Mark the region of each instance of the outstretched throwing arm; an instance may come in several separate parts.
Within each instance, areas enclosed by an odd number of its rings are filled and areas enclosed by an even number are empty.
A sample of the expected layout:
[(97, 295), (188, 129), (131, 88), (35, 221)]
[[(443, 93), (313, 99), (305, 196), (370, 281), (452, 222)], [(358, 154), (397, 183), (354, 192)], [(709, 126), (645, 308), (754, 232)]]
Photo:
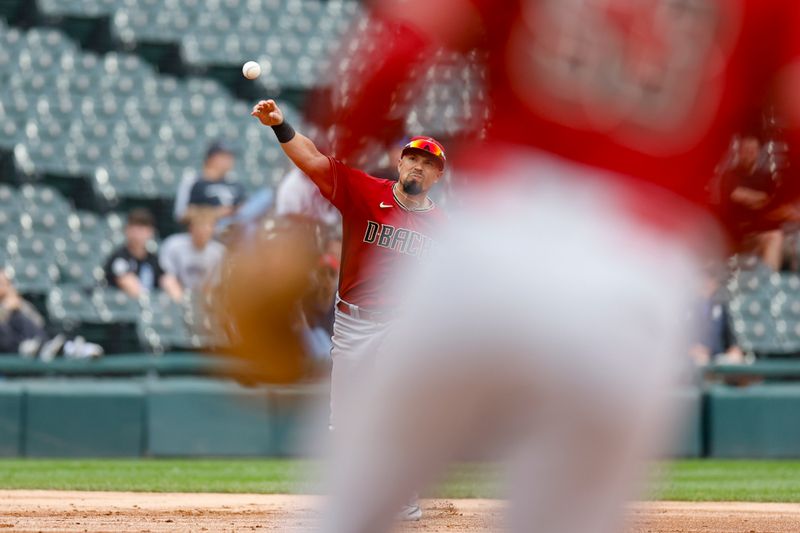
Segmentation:
[(284, 152), (300, 170), (304, 172), (318, 186), (324, 197), (330, 197), (333, 189), (333, 181), (331, 173), (330, 162), (327, 156), (321, 153), (309, 138), (299, 133), (295, 132), (293, 128), (285, 122), (283, 114), (275, 101), (270, 99), (258, 102), (253, 108), (251, 115), (257, 118), (262, 124), (273, 128)]

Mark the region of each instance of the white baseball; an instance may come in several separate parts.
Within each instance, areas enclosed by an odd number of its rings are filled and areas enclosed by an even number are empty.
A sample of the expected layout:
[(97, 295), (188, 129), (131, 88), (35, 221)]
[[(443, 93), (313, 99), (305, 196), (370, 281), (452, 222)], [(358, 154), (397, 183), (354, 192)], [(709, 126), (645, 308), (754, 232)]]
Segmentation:
[(244, 77), (248, 79), (253, 80), (259, 77), (261, 73), (261, 67), (258, 62), (252, 61), (248, 61), (243, 65), (242, 70)]

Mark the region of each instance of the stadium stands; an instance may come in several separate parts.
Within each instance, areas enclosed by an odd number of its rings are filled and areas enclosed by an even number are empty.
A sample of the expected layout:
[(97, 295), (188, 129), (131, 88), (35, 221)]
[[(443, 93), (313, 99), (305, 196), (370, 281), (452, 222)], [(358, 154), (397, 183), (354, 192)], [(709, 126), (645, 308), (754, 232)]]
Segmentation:
[[(189, 333), (182, 316), (166, 313), (174, 322), (158, 318), (159, 336), (141, 334), (147, 313), (122, 294), (102, 288), (104, 281), (101, 265), (113, 248), (122, 242), (122, 216), (108, 209), (125, 209), (133, 202), (160, 201), (170, 203), (182, 174), (199, 166), (208, 140), (223, 136), (241, 149), (239, 176), (248, 189), (269, 185), (286, 171), (279, 150), (249, 117), (249, 106), (235, 99), (216, 81), (199, 78), (178, 79), (162, 75), (136, 55), (113, 52), (100, 55), (84, 50), (58, 29), (37, 27), (25, 30), (0, 22), (0, 83), (5, 87), (0, 98), (0, 158), (7, 163), (0, 177), (0, 258), (14, 276), (16, 286), (58, 326), (102, 342), (108, 351), (153, 350), (200, 347), (203, 342)], [(122, 2), (40, 2), (40, 8), (66, 16), (77, 13), (100, 16)]]
[(167, 198), (172, 196), (182, 173), (198, 166), (209, 138), (228, 138), (241, 149), (239, 176), (249, 189), (272, 183), (286, 171), (278, 147), (268, 141), (249, 116), (249, 106), (231, 96), (224, 87), (211, 80), (197, 79), (180, 80), (157, 74), (151, 66), (135, 55), (111, 52), (101, 56), (83, 51), (57, 30), (33, 28), (26, 32), (0, 25), (0, 46), (6, 55), (0, 58), (0, 72), (6, 88), (0, 100), (0, 116), (3, 126), (0, 136), (0, 148), (11, 150), (17, 167), (27, 180), (51, 176), (92, 179), (94, 192), (113, 207), (124, 198)]
[(794, 273), (776, 273), (761, 264), (750, 265), (740, 268), (735, 268), (728, 284), (729, 308), (735, 337), (739, 346), (746, 352), (761, 356), (793, 356), (800, 355), (800, 277)]
[[(212, 76), (248, 96), (264, 94), (279, 95), (298, 102), (309, 89), (334, 82), (330, 78), (350, 64), (351, 59), (343, 52), (341, 64), (329, 65), (333, 44), (344, 35), (357, 36), (376, 26), (367, 20), (360, 2), (352, 0), (150, 0), (137, 2), (125, 0), (47, 0), (38, 2), (39, 17), (49, 24), (60, 27), (86, 45), (90, 44), (86, 29), (75, 26), (92, 20), (110, 37), (95, 49), (133, 51), (169, 72), (198, 74)], [(429, 133), (453, 135), (480, 124), (474, 117), (476, 107), (484, 112), (483, 73), (473, 58), (441, 53), (437, 66), (417, 75), (424, 86), (413, 89), (417, 106), (409, 118), (407, 126), (410, 134)], [(248, 60), (258, 60), (263, 68), (263, 75), (254, 83), (244, 83), (239, 72), (241, 65)]]
[[(346, 53), (340, 65), (326, 64), (334, 42), (346, 32), (356, 36), (369, 30), (360, 1), (349, 0), (1, 0), (0, 9), (0, 47), (0, 258), (16, 275), (15, 281), (54, 324), (120, 345), (110, 351), (136, 349), (157, 352), (198, 348), (225, 336), (219, 324), (211, 324), (196, 301), (188, 301), (184, 310), (158, 293), (138, 304), (104, 288), (103, 261), (123, 240), (124, 212), (131, 206), (146, 205), (160, 214), (167, 213), (181, 176), (198, 168), (209, 140), (223, 137), (239, 149), (237, 175), (249, 190), (275, 184), (288, 167), (278, 145), (249, 117), (250, 101), (236, 97), (217, 74), (221, 69), (236, 73), (245, 60), (258, 59), (265, 73), (255, 82), (236, 81), (251, 86), (251, 94), (276, 95), (283, 91), (307, 91), (325, 83), (324, 72), (349, 68)], [(737, 267), (728, 285), (731, 319), (738, 344), (747, 352), (768, 356), (800, 354), (800, 277)], [(416, 73), (421, 85), (408, 90), (415, 104), (406, 122), (408, 132), (455, 136), (483, 123), (484, 75), (478, 57), (439, 53), (434, 68)], [(289, 120), (300, 123), (299, 111), (284, 104)], [(110, 324), (123, 324), (124, 334), (109, 335)], [(162, 237), (175, 228), (161, 225)]]
[[(123, 214), (131, 206), (146, 205), (156, 212), (162, 237), (175, 229), (165, 217), (182, 175), (198, 168), (209, 140), (223, 137), (239, 149), (237, 176), (249, 190), (272, 185), (286, 172), (287, 163), (276, 143), (249, 116), (250, 102), (238, 99), (211, 74), (218, 68), (237, 70), (246, 59), (258, 59), (265, 71), (255, 85), (265, 94), (284, 89), (307, 90), (320, 83), (333, 42), (355, 22), (359, 32), (367, 29), (361, 4), (351, 0), (136, 0), (38, 0), (34, 2), (3, 0), (0, 8), (0, 62), (0, 214), (0, 258), (15, 276), (15, 283), (55, 324), (103, 343), (108, 351), (191, 349), (225, 337), (219, 325), (212, 325), (195, 302), (188, 302), (185, 312), (163, 303), (160, 296), (138, 304), (104, 288), (103, 261), (122, 240)], [(409, 130), (454, 134), (467, 124), (458, 106), (481, 99), (476, 90), (481, 74), (443, 54), (437, 68), (419, 75), (427, 86), (408, 122)], [(159, 46), (176, 47), (178, 67), (160, 73), (151, 52)], [(282, 106), (291, 121), (300, 123), (297, 110), (286, 104)], [(109, 39), (100, 39), (105, 24)]]

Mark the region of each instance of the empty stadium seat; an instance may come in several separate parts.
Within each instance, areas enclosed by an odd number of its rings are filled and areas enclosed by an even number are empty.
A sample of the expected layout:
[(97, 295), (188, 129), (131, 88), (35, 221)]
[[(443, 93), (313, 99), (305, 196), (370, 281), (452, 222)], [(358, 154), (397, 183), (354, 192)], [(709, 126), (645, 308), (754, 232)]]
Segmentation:
[(9, 206), (3, 206), (0, 210), (0, 238), (7, 238), (8, 235), (12, 235), (17, 233), (20, 231), (19, 220), (19, 214), (15, 207)]
[(19, 256), (11, 258), (8, 262), (6, 266), (9, 270), (13, 278), (14, 285), (20, 293), (30, 295), (46, 295), (59, 279), (59, 273), (57, 268), (50, 258), (25, 258)]
[(100, 319), (104, 322), (129, 322), (134, 323), (138, 320), (140, 313), (140, 308), (138, 302), (120, 290), (111, 288), (98, 288), (91, 292), (91, 300), (97, 310)]
[(55, 287), (48, 293), (46, 304), (49, 318), (67, 329), (72, 329), (82, 322), (90, 323), (99, 321), (99, 316), (84, 287), (79, 284), (64, 283)]
[(13, 187), (9, 185), (5, 184), (0, 184), (0, 207), (4, 208), (14, 207), (18, 200), (17, 190)]
[(192, 337), (185, 320), (185, 309), (180, 305), (172, 300), (167, 294), (160, 291), (154, 291), (141, 299), (142, 311), (137, 324), (137, 332), (141, 344), (150, 351), (160, 353), (165, 351), (178, 349), (183, 350), (192, 348)]
[(96, 259), (92, 258), (85, 260), (70, 258), (59, 264), (60, 278), (62, 282), (75, 284), (75, 285), (85, 289), (90, 289), (104, 283), (104, 273), (102, 266), (98, 265)]

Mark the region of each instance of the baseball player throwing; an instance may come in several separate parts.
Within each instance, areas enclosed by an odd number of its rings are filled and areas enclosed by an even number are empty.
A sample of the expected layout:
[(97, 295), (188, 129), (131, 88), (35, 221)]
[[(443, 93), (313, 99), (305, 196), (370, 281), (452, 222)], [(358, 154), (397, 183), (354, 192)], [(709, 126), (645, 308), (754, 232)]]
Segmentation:
[[(464, 148), (453, 175), (467, 178), (462, 211), (453, 212), (433, 263), (401, 276), (409, 290), (402, 309), (415, 311), (401, 316), (385, 342), (386, 362), (362, 388), (349, 440), (333, 463), (338, 472), (326, 531), (333, 533), (387, 532), (393, 511), (407, 492), (435, 479), (448, 462), (475, 448), (489, 448), (507, 459), (508, 525), (514, 532), (605, 533), (620, 531), (623, 503), (633, 495), (646, 461), (669, 433), (671, 411), (667, 396), (689, 343), (682, 317), (691, 304), (703, 257), (721, 256), (721, 224), (712, 215), (707, 186), (732, 134), (755, 121), (767, 96), (783, 110), (789, 138), (800, 141), (800, 40), (797, 34), (800, 6), (796, 0), (511, 0), (396, 0), (377, 3), (385, 31), (348, 57), (370, 59), (370, 66), (347, 81), (353, 88), (340, 124), (356, 139), (375, 133), (392, 106), (394, 92), (439, 45), (483, 52), (493, 116), (485, 141)], [(797, 194), (798, 180), (791, 176), (774, 205)], [(794, 144), (792, 172), (800, 168), (798, 145)]]
[[(331, 423), (340, 433), (349, 423), (347, 414), (352, 408), (352, 394), (360, 375), (367, 371), (374, 357), (379, 353), (390, 324), (397, 312), (397, 296), (387, 286), (387, 282), (396, 271), (406, 269), (408, 265), (431, 258), (437, 246), (432, 236), (443, 220), (443, 215), (427, 194), (442, 176), (446, 159), (442, 145), (431, 137), (414, 137), (404, 148), (397, 164), (399, 178), (397, 182), (372, 177), (319, 152), (310, 139), (298, 133), (284, 120), (282, 112), (272, 99), (255, 104), (252, 113), (263, 125), (272, 127), (285, 153), (299, 169), (311, 178), (323, 195), (342, 213), (343, 241), (341, 271), (336, 302), (332, 355), (331, 402)], [(421, 511), (415, 500), (403, 506), (400, 518), (414, 520), (421, 516)]]

